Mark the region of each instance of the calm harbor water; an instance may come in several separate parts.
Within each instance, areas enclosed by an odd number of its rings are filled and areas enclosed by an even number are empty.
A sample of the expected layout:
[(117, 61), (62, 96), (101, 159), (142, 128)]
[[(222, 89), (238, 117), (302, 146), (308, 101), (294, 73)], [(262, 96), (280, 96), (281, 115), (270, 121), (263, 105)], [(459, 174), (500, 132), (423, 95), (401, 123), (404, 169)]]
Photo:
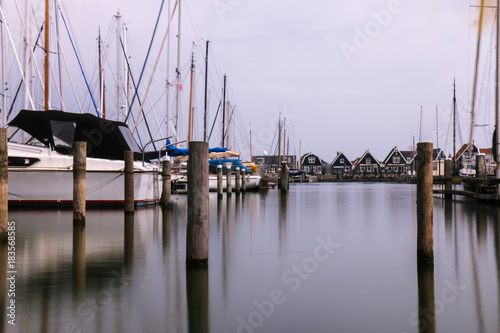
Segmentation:
[[(283, 196), (275, 189), (266, 194), (250, 193), (218, 201), (215, 193), (210, 194), (210, 251), (208, 269), (187, 269), (185, 265), (185, 243), (187, 212), (185, 196), (173, 197), (174, 204), (171, 210), (152, 207), (138, 210), (132, 218), (125, 217), (121, 210), (90, 210), (85, 228), (73, 228), (71, 211), (11, 210), (8, 219), (16, 222), (16, 260), (17, 270), (15, 290), (16, 326), (9, 325), (5, 309), (11, 299), (6, 292), (0, 294), (4, 315), (0, 323), (5, 332), (344, 332), (500, 332), (500, 208), (469, 201), (446, 203), (441, 198), (434, 198), (434, 224), (435, 264), (418, 266), (416, 262), (416, 189), (414, 185), (361, 183), (326, 183), (322, 184), (291, 184), (289, 195)], [(0, 254), (5, 257), (7, 249), (0, 249)]]

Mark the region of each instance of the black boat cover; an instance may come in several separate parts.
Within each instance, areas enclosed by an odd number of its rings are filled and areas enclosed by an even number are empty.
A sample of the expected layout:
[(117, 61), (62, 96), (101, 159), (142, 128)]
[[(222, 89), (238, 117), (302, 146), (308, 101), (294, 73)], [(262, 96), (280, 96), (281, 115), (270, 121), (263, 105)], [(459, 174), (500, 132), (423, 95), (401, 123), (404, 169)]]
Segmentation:
[(60, 153), (72, 155), (72, 143), (75, 141), (83, 141), (87, 142), (87, 157), (104, 158), (118, 160), (123, 160), (125, 151), (133, 151), (136, 160), (141, 158), (141, 151), (128, 127), (125, 123), (100, 118), (88, 113), (80, 114), (53, 110), (45, 111), (41, 111), (21, 110), (13, 120), (9, 122), (9, 126), (15, 126), (26, 132), (45, 145), (54, 149)]

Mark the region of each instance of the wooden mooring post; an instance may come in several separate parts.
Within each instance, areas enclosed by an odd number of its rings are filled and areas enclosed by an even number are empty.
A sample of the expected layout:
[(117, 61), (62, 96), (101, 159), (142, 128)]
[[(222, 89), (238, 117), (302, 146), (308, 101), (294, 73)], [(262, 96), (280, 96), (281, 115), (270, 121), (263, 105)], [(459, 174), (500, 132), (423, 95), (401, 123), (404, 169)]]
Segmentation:
[(163, 159), (162, 164), (162, 193), (160, 203), (162, 206), (166, 207), (170, 206), (171, 200), (171, 180), (170, 161), (170, 157), (167, 156)]
[(417, 262), (433, 262), (434, 257), (433, 250), (433, 158), (433, 144), (428, 142), (417, 143), (416, 167), (417, 177)]
[(206, 265), (208, 262), (208, 242), (209, 236), (208, 232), (209, 214), (209, 181), (208, 154), (208, 143), (192, 141), (189, 145), (188, 176), (188, 208), (187, 227), (186, 250), (186, 264), (193, 265)]
[(125, 151), (124, 154), (125, 169), (124, 170), (125, 177), (124, 182), (124, 209), (125, 213), (129, 213), (130, 214), (134, 213), (134, 156), (132, 151)]
[(222, 165), (219, 164), (217, 167), (217, 190), (218, 196), (220, 199), (223, 195), (223, 172)]
[(226, 169), (226, 192), (228, 197), (230, 197), (232, 194), (231, 175), (231, 166), (227, 166)]
[(241, 190), (242, 192), (246, 192), (246, 171), (247, 170), (243, 169), (241, 171)]
[(451, 159), (447, 159), (444, 161), (444, 165), (445, 171), (444, 169), (445, 185), (445, 200), (451, 200), (452, 198), (452, 192), (451, 194), (452, 189), (452, 185), (453, 179), (452, 181), (453, 162)]
[(73, 224), (85, 224), (86, 218), (86, 168), (87, 146), (87, 142), (74, 142), (73, 145)]
[(7, 128), (0, 128), (0, 237), (6, 238), (8, 233), (8, 149)]
[(239, 195), (241, 186), (240, 179), (240, 168), (238, 167), (236, 167), (235, 172), (235, 191), (237, 195), (238, 193)]
[(281, 179), (280, 181), (281, 193), (287, 193), (289, 189), (289, 172), (288, 168), (287, 163), (286, 161), (282, 161), (281, 168)]
[(483, 154), (477, 154), (476, 157), (476, 178), (481, 179), (486, 179), (487, 177), (486, 168), (486, 164), (485, 155)]

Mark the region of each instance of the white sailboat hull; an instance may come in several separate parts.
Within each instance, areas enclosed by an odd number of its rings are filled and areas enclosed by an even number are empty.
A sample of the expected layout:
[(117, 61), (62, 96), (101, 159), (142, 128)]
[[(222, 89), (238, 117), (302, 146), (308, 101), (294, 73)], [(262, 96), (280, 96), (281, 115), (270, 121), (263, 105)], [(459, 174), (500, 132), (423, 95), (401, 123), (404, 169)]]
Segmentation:
[[(25, 158), (28, 164), (29, 159), (39, 160), (31, 166), (9, 166), (8, 175), (8, 200), (11, 205), (19, 204), (24, 205), (57, 205), (72, 204), (73, 198), (73, 173), (72, 169), (73, 161), (72, 156), (63, 155), (44, 147), (39, 147), (9, 143), (9, 157), (20, 157)], [(124, 203), (124, 161), (91, 158), (87, 158), (86, 189), (86, 196), (87, 204), (94, 205), (120, 205)], [(134, 200), (137, 205), (154, 203), (159, 199), (160, 178), (158, 169), (151, 165), (143, 166), (141, 162), (134, 162)]]

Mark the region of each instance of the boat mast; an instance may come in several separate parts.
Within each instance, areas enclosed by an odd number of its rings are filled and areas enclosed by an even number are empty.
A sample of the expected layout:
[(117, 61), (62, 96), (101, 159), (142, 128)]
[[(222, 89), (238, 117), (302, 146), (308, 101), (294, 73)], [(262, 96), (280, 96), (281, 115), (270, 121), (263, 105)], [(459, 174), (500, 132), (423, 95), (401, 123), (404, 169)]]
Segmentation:
[(188, 135), (188, 142), (192, 141), (193, 129), (193, 108), (192, 104), (193, 94), (193, 87), (194, 67), (195, 67), (194, 62), (194, 52), (192, 52), (191, 63), (190, 85), (190, 89), (189, 110), (189, 114)]
[[(166, 118), (165, 122), (166, 130), (166, 135), (168, 138), (170, 131), (169, 131), (170, 103), (170, 33), (167, 37), (167, 45), (166, 72)], [(167, 11), (170, 16), (171, 6), (171, 1), (169, 0), (167, 1), (168, 9)]]
[(471, 117), (470, 132), (468, 146), (468, 150), (472, 155), (473, 139), (474, 122), (475, 114), (475, 105), (477, 89), (477, 85), (479, 61), (479, 55), (480, 51), (483, 20), (484, 4), (484, 0), (481, 0), (480, 9), (480, 13), (478, 27), (478, 34), (476, 48), (475, 70), (474, 74), (473, 89), (472, 103), (471, 110)]
[(50, 107), (49, 100), (49, 0), (46, 0), (45, 3), (45, 52), (44, 75), (44, 109), (48, 111)]
[[(5, 54), (4, 31), (4, 27), (6, 23), (2, 20), (0, 29), (1, 49), (0, 51), (1, 55), (1, 66), (2, 74), (1, 78), (2, 82), (1, 81), (2, 87), (1, 86), (2, 100), (2, 105), (1, 109), (2, 115), (2, 127), (6, 127), (7, 123), (7, 98), (6, 94), (5, 75), (5, 68), (6, 70), (5, 61)], [(0, 7), (3, 7), (3, 2), (4, 1), (0, 0)]]
[(281, 167), (281, 133), (282, 129), (281, 124), (281, 112), (279, 116), (278, 131), (278, 169), (282, 168)]
[[(500, 103), (499, 99), (500, 99), (499, 93), (500, 87), (500, 53), (499, 49), (500, 43), (500, 20), (499, 16), (500, 4), (500, 0), (497, 0), (497, 23), (496, 46), (497, 44), (496, 53), (496, 89), (495, 93), (496, 119), (496, 123), (495, 128), (496, 138), (495, 142), (496, 146), (496, 178), (500, 180)], [(500, 194), (500, 183), (497, 187), (497, 194)]]
[[(58, 0), (54, 0), (55, 25), (57, 37), (57, 51), (58, 65), (59, 91), (59, 95), (62, 99), (63, 93), (62, 77), (62, 73), (61, 69), (62, 67), (61, 60), (61, 50), (59, 42), (59, 20), (58, 9), (59, 7)], [(61, 99), (61, 109), (63, 109), (63, 102)]]
[(180, 64), (181, 50), (181, 2), (182, 1), (178, 0), (177, 4), (178, 8), (178, 24), (177, 43), (177, 57), (176, 78), (177, 82), (176, 87), (176, 104), (175, 125), (175, 133), (176, 140), (174, 141), (179, 141), (179, 116), (180, 102), (181, 80)]
[(101, 47), (102, 43), (100, 26), (99, 25), (98, 32), (98, 49), (99, 75), (100, 97), (100, 109), (102, 117), (104, 120), (106, 118), (105, 105), (105, 100), (104, 93), (105, 95), (104, 84), (103, 76), (102, 59), (102, 51)]
[(116, 39), (117, 61), (117, 66), (116, 70), (117, 80), (117, 87), (116, 94), (117, 102), (116, 100), (117, 106), (116, 110), (117, 114), (116, 120), (121, 122), (121, 92), (120, 94), (122, 78), (121, 73), (122, 69), (121, 60), (120, 42), (121, 36), (121, 16), (118, 10), (115, 16), (116, 20)]
[(204, 104), (204, 139), (203, 141), (207, 142), (207, 90), (208, 70), (208, 66), (209, 46), (209, 40), (207, 40), (206, 43), (206, 49), (205, 68), (205, 85)]
[(225, 110), (226, 108), (225, 103), (226, 95), (226, 76), (224, 73), (223, 82), (223, 97), (222, 108), (223, 106), (222, 113), (222, 117), (223, 115), (222, 122), (222, 130), (221, 147), (225, 147)]
[(252, 137), (251, 122), (250, 125), (250, 131), (249, 135), (250, 133), (249, 139), (250, 137), (250, 160), (252, 160), (252, 155), (253, 157), (252, 150)]
[(453, 89), (453, 169), (457, 168), (456, 167), (456, 85), (455, 80), (454, 78)]

